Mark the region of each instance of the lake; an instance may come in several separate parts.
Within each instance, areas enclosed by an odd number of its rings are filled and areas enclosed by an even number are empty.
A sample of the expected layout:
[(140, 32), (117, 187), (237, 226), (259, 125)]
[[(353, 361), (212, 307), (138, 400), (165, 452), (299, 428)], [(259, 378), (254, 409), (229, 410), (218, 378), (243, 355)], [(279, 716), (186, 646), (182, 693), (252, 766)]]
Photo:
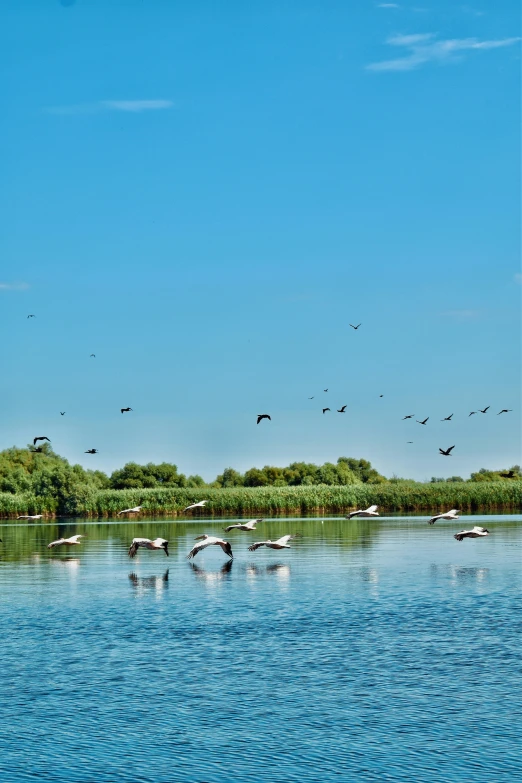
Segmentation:
[[(381, 781), (427, 783), (513, 781), (520, 776), (520, 693), (522, 516), (464, 516), (458, 521), (426, 525), (427, 516), (373, 520), (311, 519), (273, 520), (259, 523), (257, 533), (221, 532), (228, 520), (98, 522), (73, 520), (34, 525), (0, 525), (0, 627), (2, 646), (0, 779), (7, 781), (57, 781), (71, 783), (173, 783)], [(234, 560), (229, 562), (219, 547), (210, 547), (189, 563), (184, 557), (202, 532), (221, 534), (233, 544)], [(133, 536), (168, 538), (170, 556), (142, 549), (133, 561), (126, 554)], [(289, 550), (247, 552), (249, 542), (301, 532)], [(452, 534), (475, 524), (487, 526), (490, 537), (456, 542)], [(48, 550), (45, 544), (61, 535), (86, 534), (79, 547)]]

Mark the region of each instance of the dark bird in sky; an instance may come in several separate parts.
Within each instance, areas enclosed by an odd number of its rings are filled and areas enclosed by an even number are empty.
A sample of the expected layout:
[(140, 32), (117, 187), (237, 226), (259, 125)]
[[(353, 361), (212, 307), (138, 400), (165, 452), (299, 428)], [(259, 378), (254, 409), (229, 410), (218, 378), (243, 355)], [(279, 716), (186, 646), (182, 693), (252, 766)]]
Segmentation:
[(442, 421), (451, 421), (452, 418), (454, 414), (453, 413), (446, 417), (441, 420)]
[(491, 406), (488, 406), (483, 409), (479, 409), (479, 412), (483, 413), (484, 415), (490, 407)]
[(383, 397), (382, 393), (381, 395), (379, 395), (380, 398), (384, 398)]
[(451, 452), (455, 447), (454, 445), (445, 450), (444, 450), (440, 448), (439, 449), (440, 454), (446, 456), (451, 456)]
[(257, 416), (257, 424), (259, 424), (261, 420), (266, 419), (270, 420), (271, 422), (271, 418), (270, 415), (266, 414), (260, 414), (258, 415)]
[(425, 417), (427, 418), (421, 421), (417, 420), (415, 421), (418, 423), (423, 425), (427, 425), (426, 424), (429, 419), (429, 417)]
[(61, 417), (62, 416), (65, 415), (66, 412), (64, 411), (65, 412), (60, 412)]
[(133, 409), (129, 407), (121, 409), (121, 413), (132, 411)]
[(361, 323), (359, 323), (359, 324), (355, 326), (350, 323), (349, 325), (355, 330), (357, 330), (361, 325)]
[(328, 392), (328, 388), (327, 388), (322, 391), (327, 392)]
[(90, 358), (96, 358), (95, 354), (92, 354), (91, 353)]
[(322, 411), (323, 414), (328, 411), (330, 411), (330, 408), (326, 407), (328, 408), (323, 408)]
[(307, 399), (311, 400), (314, 399), (314, 396), (310, 397)]
[(32, 318), (37, 317), (33, 314), (30, 314), (26, 317), (28, 318)]
[(407, 443), (407, 444), (411, 444), (414, 443), (410, 441), (408, 442)]
[(36, 445), (37, 441), (41, 441), (45, 440), (49, 442), (50, 442), (50, 439), (48, 437), (44, 436), (39, 436), (41, 437), (35, 437), (33, 440), (33, 445)]
[(502, 409), (497, 415), (504, 414), (502, 413), (512, 412), (512, 409)]
[(337, 409), (337, 412), (342, 413), (344, 413), (347, 406), (345, 405), (344, 405), (340, 408), (342, 409)]
[(94, 454), (98, 453), (98, 450), (93, 448), (86, 451), (84, 453), (90, 454)]
[(403, 416), (403, 420), (415, 418), (414, 417), (415, 414), (412, 415), (408, 415), (404, 417)]
[(477, 412), (478, 411), (473, 411), (469, 413), (469, 417), (476, 414)]

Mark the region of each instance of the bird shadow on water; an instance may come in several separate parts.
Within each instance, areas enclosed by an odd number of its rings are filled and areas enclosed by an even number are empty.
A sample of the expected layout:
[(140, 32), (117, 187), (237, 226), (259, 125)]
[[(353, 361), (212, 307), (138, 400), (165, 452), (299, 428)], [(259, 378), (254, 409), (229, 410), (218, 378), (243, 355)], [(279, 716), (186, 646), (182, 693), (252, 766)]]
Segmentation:
[(221, 566), (219, 570), (215, 571), (210, 571), (199, 565), (191, 561), (189, 565), (196, 577), (209, 581), (214, 581), (226, 579), (230, 577), (233, 564), (233, 560), (231, 558)]
[(168, 568), (162, 576), (139, 577), (134, 571), (129, 574), (129, 579), (132, 587), (142, 592), (150, 590), (159, 591), (168, 588), (169, 576), (169, 570)]
[(250, 564), (245, 566), (245, 573), (250, 577), (269, 576), (271, 575), (280, 578), (289, 578), (291, 573), (290, 565), (286, 563), (273, 563), (265, 566), (261, 566), (257, 564)]
[(436, 579), (441, 577), (445, 579), (449, 579), (455, 582), (465, 582), (469, 583), (473, 582), (480, 583), (488, 579), (491, 570), (487, 567), (470, 567), (451, 565), (442, 565), (432, 564), (430, 568), (430, 573), (431, 577)]

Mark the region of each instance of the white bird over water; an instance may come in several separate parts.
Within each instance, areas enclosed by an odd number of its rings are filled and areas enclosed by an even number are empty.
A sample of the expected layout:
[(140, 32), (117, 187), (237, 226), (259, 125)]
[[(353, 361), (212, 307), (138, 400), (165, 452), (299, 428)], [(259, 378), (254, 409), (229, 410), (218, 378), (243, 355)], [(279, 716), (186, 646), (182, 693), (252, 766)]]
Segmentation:
[(69, 546), (76, 545), (81, 545), (79, 539), (85, 536), (81, 535), (75, 535), (68, 538), (61, 538), (52, 542), (47, 545), (48, 549), (63, 545)]
[(220, 538), (213, 536), (209, 536), (206, 534), (196, 537), (194, 540), (203, 542), (194, 546), (187, 556), (187, 560), (195, 557), (197, 553), (209, 546), (214, 545), (220, 546), (226, 555), (227, 554), (232, 560), (233, 556), (232, 549), (230, 543)]
[(232, 525), (227, 526), (223, 531), (228, 532), (231, 530), (236, 529), (244, 531), (252, 531), (256, 530), (256, 524), (265, 520), (260, 519), (254, 519), (249, 521), (245, 523), (240, 523)]
[(142, 510), (142, 506), (136, 506), (136, 507), (125, 509), (118, 512), (118, 515), (128, 513), (138, 513)]
[(208, 500), (204, 500), (199, 502), (195, 502), (184, 509), (183, 510), (184, 512), (191, 509), (198, 508), (204, 508), (204, 507), (208, 502)]
[(428, 519), (428, 524), (433, 525), (436, 521), (440, 519), (451, 520), (459, 519), (459, 510), (455, 509), (452, 509), (447, 512), (442, 513), (434, 516), (429, 520)]
[(132, 559), (137, 553), (140, 546), (141, 547), (151, 550), (164, 550), (166, 556), (169, 556), (168, 549), (168, 540), (157, 538), (154, 541), (146, 538), (134, 538), (128, 553)]
[(470, 530), (465, 530), (458, 533), (453, 536), (457, 541), (461, 541), (465, 538), (472, 538), (481, 537), (489, 535), (489, 531), (485, 528), (479, 526), (475, 526)]
[(17, 519), (37, 520), (43, 518), (43, 517), (42, 513), (37, 515), (22, 515), (17, 517)]
[(380, 516), (377, 512), (378, 505), (373, 505), (365, 510), (359, 510), (352, 512), (348, 515), (345, 516), (346, 519), (350, 519), (357, 516), (362, 517), (371, 517)]
[(275, 541), (268, 540), (260, 542), (256, 542), (248, 547), (249, 551), (255, 551), (259, 548), (263, 546), (273, 549), (279, 550), (285, 548), (291, 548), (288, 543), (288, 541), (297, 537), (297, 535), (286, 535)]

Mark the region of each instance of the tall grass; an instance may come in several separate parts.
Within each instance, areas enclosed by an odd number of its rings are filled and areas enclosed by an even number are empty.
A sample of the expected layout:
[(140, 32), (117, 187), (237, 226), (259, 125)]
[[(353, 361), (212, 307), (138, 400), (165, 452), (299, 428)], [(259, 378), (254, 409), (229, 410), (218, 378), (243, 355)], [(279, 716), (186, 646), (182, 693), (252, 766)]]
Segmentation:
[[(68, 498), (68, 506), (74, 505), (78, 517), (111, 517), (124, 508), (142, 505), (146, 513), (154, 515), (187, 516), (197, 515), (210, 516), (231, 516), (292, 514), (299, 515), (318, 513), (342, 513), (354, 508), (363, 508), (373, 503), (379, 504), (381, 513), (401, 511), (433, 511), (455, 507), (468, 512), (477, 512), (490, 510), (517, 511), (522, 510), (522, 480), (493, 482), (476, 482), (419, 484), (366, 484), (346, 486), (331, 486), (321, 485), (289, 487), (238, 488), (197, 490), (197, 499), (205, 499), (209, 501), (205, 509), (183, 515), (183, 509), (195, 500), (195, 489), (150, 489), (102, 490), (90, 493), (81, 498)], [(0, 517), (14, 517), (20, 514), (44, 513), (50, 515), (66, 513), (67, 509), (60, 509), (54, 500), (29, 494), (17, 494), (0, 493)]]

